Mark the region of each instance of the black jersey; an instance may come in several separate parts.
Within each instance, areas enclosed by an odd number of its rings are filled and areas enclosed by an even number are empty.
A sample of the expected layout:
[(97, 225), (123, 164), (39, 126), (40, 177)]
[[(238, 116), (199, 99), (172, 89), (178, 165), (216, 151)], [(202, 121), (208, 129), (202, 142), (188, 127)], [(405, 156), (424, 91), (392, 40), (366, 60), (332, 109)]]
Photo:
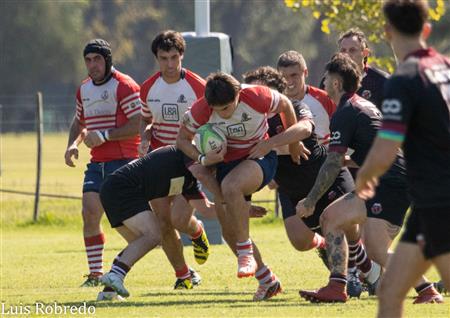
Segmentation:
[(186, 167), (187, 158), (182, 151), (176, 149), (175, 146), (165, 146), (151, 152), (139, 159), (133, 161), (115, 171), (112, 175), (127, 180), (127, 185), (131, 186), (135, 186), (137, 191), (147, 200), (174, 195), (182, 194), (188, 198), (202, 198), (197, 181)]
[[(327, 154), (326, 149), (323, 145), (319, 145), (318, 140), (314, 132), (313, 116), (307, 105), (300, 101), (294, 101), (293, 105), (297, 117), (297, 121), (304, 120), (309, 120), (313, 126), (313, 131), (311, 135), (302, 141), (307, 149), (311, 152), (307, 161), (302, 159), (300, 165), (294, 163), (289, 155), (282, 155), (278, 156), (278, 167), (274, 179), (279, 186), (279, 191), (285, 193), (290, 196), (298, 196), (305, 197), (314, 183), (321, 166), (325, 160)], [(269, 126), (269, 135), (272, 136), (282, 132), (284, 129), (280, 116), (278, 114), (268, 120)]]
[(386, 84), (382, 109), (384, 117), (383, 126), (378, 135), (382, 138), (400, 141), (404, 141), (403, 147), (407, 164), (407, 172), (410, 184), (412, 198), (416, 207), (420, 208), (439, 207), (450, 207), (450, 60), (431, 48), (420, 50), (412, 53), (398, 67), (396, 71)]
[[(332, 117), (330, 127), (331, 135), (329, 147), (329, 152), (346, 153), (348, 149), (354, 150), (350, 156), (353, 161), (361, 167), (370, 149), (378, 131), (381, 126), (382, 116), (380, 110), (376, 108), (374, 104), (356, 94), (343, 94), (336, 111)], [(384, 177), (388, 177), (400, 175), (405, 175), (404, 160), (400, 150), (394, 164)]]
[[(388, 78), (389, 78), (389, 74), (377, 68), (366, 65), (364, 69), (364, 72), (360, 87), (356, 93), (360, 96), (367, 100), (371, 102), (380, 110), (383, 98), (383, 93), (384, 85)], [(324, 78), (322, 78), (319, 87), (324, 90)]]
[(384, 85), (388, 78), (388, 74), (374, 67), (366, 66), (364, 72), (360, 87), (357, 92), (358, 95), (373, 103), (379, 110), (381, 107), (383, 96), (383, 91)]
[[(313, 115), (310, 110), (308, 106), (303, 102), (296, 100), (292, 101), (295, 113), (298, 121), (303, 120), (309, 120), (313, 126), (313, 130), (312, 135), (302, 141), (305, 146), (311, 153), (308, 160), (302, 160), (302, 164), (307, 164), (312, 163), (319, 159), (325, 155), (326, 157), (326, 150), (323, 145), (319, 145), (317, 137), (314, 132), (314, 128)], [(280, 115), (276, 113), (276, 115), (268, 119), (269, 128), (268, 131), (269, 136), (273, 136), (280, 133), (284, 131), (284, 129)]]

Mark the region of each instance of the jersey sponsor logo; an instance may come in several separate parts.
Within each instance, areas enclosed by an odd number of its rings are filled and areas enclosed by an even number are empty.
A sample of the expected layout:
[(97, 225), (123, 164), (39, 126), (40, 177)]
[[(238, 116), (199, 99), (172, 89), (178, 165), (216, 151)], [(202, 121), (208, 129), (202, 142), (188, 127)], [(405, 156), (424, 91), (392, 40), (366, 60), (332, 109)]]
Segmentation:
[(155, 102), (160, 102), (160, 99), (148, 99), (147, 101), (148, 103)]
[(180, 177), (172, 178), (170, 181), (170, 185), (169, 192), (167, 195), (167, 196), (171, 196), (180, 194), (182, 193), (184, 181), (185, 177), (184, 176)]
[(178, 103), (187, 103), (187, 101), (186, 97), (182, 94), (181, 94), (178, 99), (177, 102)]
[(366, 99), (371, 99), (369, 98), (373, 95), (372, 94), (370, 90), (363, 90), (362, 94), (361, 95), (362, 97)]
[(108, 91), (106, 90), (101, 94), (101, 98), (106, 101), (108, 99), (109, 95)]
[(169, 121), (178, 122), (179, 120), (178, 104), (163, 104), (162, 107), (162, 116), (165, 121)]
[(442, 65), (436, 65), (431, 68), (425, 69), (425, 73), (430, 82), (434, 83), (435, 84), (440, 84), (449, 83), (450, 81), (450, 69), (445, 65), (440, 64)]
[(246, 132), (244, 124), (241, 123), (232, 125), (226, 127), (227, 131), (227, 135), (230, 137), (244, 137), (246, 134)]
[(384, 115), (389, 114), (397, 114), (401, 111), (402, 107), (401, 102), (397, 99), (387, 99), (383, 101), (382, 106), (382, 110)]
[(374, 203), (371, 208), (371, 212), (375, 215), (376, 215), (380, 214), (383, 210), (381, 203)]
[(338, 131), (334, 131), (333, 133), (332, 131), (330, 138), (330, 142), (338, 142), (341, 137), (341, 133)]
[(241, 122), (246, 122), (251, 120), (252, 119), (248, 114), (244, 112), (243, 114), (242, 112)]

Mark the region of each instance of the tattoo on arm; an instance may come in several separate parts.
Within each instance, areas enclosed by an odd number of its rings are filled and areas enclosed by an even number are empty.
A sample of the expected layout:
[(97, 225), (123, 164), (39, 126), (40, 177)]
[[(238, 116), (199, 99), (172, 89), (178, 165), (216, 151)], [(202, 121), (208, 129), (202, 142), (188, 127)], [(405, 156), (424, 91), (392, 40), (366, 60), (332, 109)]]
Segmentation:
[(314, 185), (310, 192), (309, 191), (308, 197), (311, 201), (316, 202), (321, 198), (334, 182), (339, 173), (343, 163), (344, 154), (333, 152), (329, 152), (327, 158), (319, 172)]
[(346, 253), (347, 247), (344, 241), (344, 235), (342, 232), (337, 234), (329, 233), (326, 234), (326, 241), (328, 260), (330, 268), (330, 273), (335, 273), (346, 274), (347, 268)]

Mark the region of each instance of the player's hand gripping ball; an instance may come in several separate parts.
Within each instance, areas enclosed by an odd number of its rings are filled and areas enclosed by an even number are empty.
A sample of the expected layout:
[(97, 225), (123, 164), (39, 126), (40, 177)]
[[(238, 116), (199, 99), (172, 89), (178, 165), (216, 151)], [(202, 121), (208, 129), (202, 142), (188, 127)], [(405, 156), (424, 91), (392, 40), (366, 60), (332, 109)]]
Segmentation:
[(217, 151), (221, 149), (226, 148), (226, 143), (227, 143), (225, 134), (214, 124), (205, 124), (198, 129), (194, 137), (194, 143), (197, 149), (200, 153), (205, 154), (211, 151)]

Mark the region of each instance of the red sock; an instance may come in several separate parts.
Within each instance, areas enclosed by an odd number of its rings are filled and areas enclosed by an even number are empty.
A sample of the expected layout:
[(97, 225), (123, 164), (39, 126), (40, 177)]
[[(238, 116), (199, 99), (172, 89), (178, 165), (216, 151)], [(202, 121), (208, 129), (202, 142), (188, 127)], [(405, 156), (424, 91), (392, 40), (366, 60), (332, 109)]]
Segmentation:
[(275, 280), (275, 276), (272, 272), (268, 266), (265, 266), (260, 269), (259, 268), (255, 274), (256, 279), (258, 280), (260, 285), (271, 285), (274, 280)]
[(197, 230), (191, 237), (192, 240), (194, 240), (198, 238), (202, 235), (203, 231), (203, 228), (200, 223), (201, 222), (197, 222)]
[(189, 272), (189, 268), (185, 263), (184, 267), (179, 270), (176, 270), (175, 274), (178, 279), (186, 279), (191, 277), (190, 270)]
[(103, 253), (105, 240), (104, 233), (97, 234), (99, 235), (84, 238), (86, 250), (87, 257), (89, 266), (90, 274), (98, 276), (103, 274)]
[(324, 237), (323, 237), (317, 233), (316, 232), (311, 243), (309, 247), (309, 249), (317, 248), (321, 248), (324, 249), (326, 241), (325, 241)]
[(246, 240), (248, 241), (241, 242), (237, 242), (236, 247), (238, 256), (245, 255), (253, 255), (253, 248), (251, 239)]

